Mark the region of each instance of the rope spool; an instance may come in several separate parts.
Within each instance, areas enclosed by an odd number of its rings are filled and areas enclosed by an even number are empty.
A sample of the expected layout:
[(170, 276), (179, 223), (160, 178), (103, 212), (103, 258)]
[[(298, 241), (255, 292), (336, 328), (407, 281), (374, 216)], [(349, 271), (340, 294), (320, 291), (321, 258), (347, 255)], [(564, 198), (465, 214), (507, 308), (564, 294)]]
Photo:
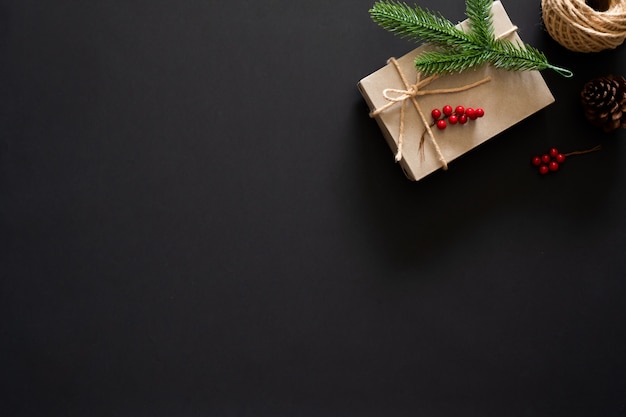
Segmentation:
[(542, 17), (546, 28), (551, 37), (567, 49), (577, 52), (597, 52), (608, 49), (614, 49), (623, 43), (626, 38), (626, 0), (542, 0)]

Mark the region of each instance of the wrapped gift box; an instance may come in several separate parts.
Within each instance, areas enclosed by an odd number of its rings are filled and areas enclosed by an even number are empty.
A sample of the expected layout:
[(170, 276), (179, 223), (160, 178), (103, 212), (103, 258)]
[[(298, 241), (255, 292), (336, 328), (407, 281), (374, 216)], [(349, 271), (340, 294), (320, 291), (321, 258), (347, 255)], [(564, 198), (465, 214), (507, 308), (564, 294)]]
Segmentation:
[[(406, 100), (404, 113), (402, 158), (399, 162), (408, 178), (412, 180), (418, 180), (443, 167), (448, 163), (552, 103), (554, 98), (539, 71), (509, 71), (496, 69), (488, 65), (477, 69), (439, 77), (421, 90), (437, 90), (455, 88), (477, 83), (488, 78), (488, 82), (464, 91), (418, 96), (414, 98), (428, 121), (432, 121), (430, 114), (432, 109), (441, 108), (445, 105), (483, 108), (486, 112), (484, 117), (463, 125), (450, 125), (444, 130), (432, 129), (434, 141), (427, 135), (420, 148), (426, 127), (411, 99)], [(358, 87), (372, 111), (382, 108), (390, 102), (382, 93), (387, 89), (396, 89), (395, 97), (402, 95), (396, 91), (407, 90), (398, 69), (402, 72), (410, 84), (415, 84), (418, 75), (413, 62), (415, 57), (431, 46), (423, 45), (396, 60), (398, 68), (391, 63), (359, 81)], [(374, 117), (393, 152), (397, 152), (401, 128), (402, 103), (398, 102)], [(497, 0), (492, 7), (495, 37), (505, 37), (514, 42), (521, 42), (514, 26), (501, 3)], [(468, 20), (458, 25), (467, 29)]]

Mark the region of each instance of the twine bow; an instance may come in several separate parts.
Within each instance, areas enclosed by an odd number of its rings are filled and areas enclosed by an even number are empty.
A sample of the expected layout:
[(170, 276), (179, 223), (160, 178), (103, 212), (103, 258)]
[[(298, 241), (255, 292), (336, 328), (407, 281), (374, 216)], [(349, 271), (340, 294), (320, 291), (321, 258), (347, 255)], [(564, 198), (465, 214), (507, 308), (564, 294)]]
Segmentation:
[[(401, 103), (399, 136), (398, 141), (398, 148), (395, 157), (396, 162), (401, 161), (404, 141), (405, 109), (407, 99), (412, 102), (421, 120), (425, 127), (425, 131), (428, 135), (443, 169), (447, 171), (448, 167), (447, 162), (435, 137), (430, 125), (417, 100), (417, 97), (427, 95), (452, 93), (465, 91), (491, 81), (491, 77), (489, 76), (470, 84), (454, 88), (426, 90), (421, 89), (439, 78), (437, 74), (421, 80), (421, 73), (417, 72), (417, 78), (415, 84), (410, 84), (395, 58), (392, 57), (387, 61), (394, 66), (404, 85), (405, 89), (388, 88), (383, 90), (383, 97), (389, 102), (381, 107), (370, 112), (370, 117), (376, 117), (397, 103)], [(518, 28), (514, 26), (499, 36), (497, 38), (504, 38), (516, 32)], [(422, 145), (420, 142), (420, 150)]]
[(445, 158), (431, 128), (429, 123), (418, 102), (416, 97), (427, 95), (452, 93), (464, 91), (478, 86), (490, 81), (491, 77), (488, 76), (476, 82), (459, 87), (453, 88), (426, 90), (421, 89), (428, 85), (438, 78), (437, 74), (421, 80), (421, 73), (417, 73), (417, 80), (415, 84), (410, 84), (395, 58), (390, 58), (387, 62), (393, 64), (402, 81), (405, 86), (405, 89), (388, 88), (382, 91), (383, 96), (389, 103), (369, 113), (371, 117), (376, 117), (397, 103), (401, 103), (400, 118), (400, 129), (398, 141), (398, 148), (394, 159), (398, 162), (402, 159), (402, 155), (404, 139), (406, 104), (407, 99), (411, 101), (424, 125), (438, 158), (442, 165), (442, 169), (447, 170), (448, 166)]

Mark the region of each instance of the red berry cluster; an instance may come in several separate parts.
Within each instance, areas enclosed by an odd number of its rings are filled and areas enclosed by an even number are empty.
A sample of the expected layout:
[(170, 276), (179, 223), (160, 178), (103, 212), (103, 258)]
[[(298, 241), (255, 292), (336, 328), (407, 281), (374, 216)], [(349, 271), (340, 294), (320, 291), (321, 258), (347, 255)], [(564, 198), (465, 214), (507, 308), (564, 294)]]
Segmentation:
[(554, 172), (559, 169), (559, 165), (563, 163), (567, 156), (561, 153), (555, 148), (551, 148), (548, 152), (539, 156), (537, 155), (532, 158), (531, 163), (535, 166), (537, 166), (540, 174), (544, 175), (550, 172)]
[(452, 125), (457, 124), (465, 124), (469, 120), (475, 120), (478, 118), (483, 117), (485, 113), (482, 108), (477, 108), (475, 109), (470, 107), (466, 108), (459, 106), (453, 109), (451, 105), (445, 105), (441, 110), (436, 108), (431, 111), (431, 115), (434, 120), (434, 124), (436, 124), (438, 129), (442, 130), (447, 127), (448, 123)]

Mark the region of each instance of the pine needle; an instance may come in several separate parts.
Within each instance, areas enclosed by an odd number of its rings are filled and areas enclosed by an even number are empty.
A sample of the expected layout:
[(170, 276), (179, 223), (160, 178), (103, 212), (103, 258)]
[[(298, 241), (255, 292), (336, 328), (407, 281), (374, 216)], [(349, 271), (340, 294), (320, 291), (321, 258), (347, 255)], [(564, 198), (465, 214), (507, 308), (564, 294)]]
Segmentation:
[(418, 6), (410, 7), (405, 3), (392, 0), (383, 0), (375, 3), (369, 12), (372, 19), (383, 28), (404, 38), (410, 38), (416, 41), (426, 42), (435, 46), (437, 50), (422, 53), (415, 60), (416, 69), (426, 75), (454, 73), (490, 64), (497, 68), (515, 71), (523, 71), (551, 69), (568, 78), (573, 75), (571, 71), (551, 65), (543, 53), (527, 44), (519, 44), (503, 39), (499, 39), (494, 36), (493, 19), (491, 12), (492, 0), (466, 0), (466, 13), (470, 26), (468, 31), (464, 32), (440, 14)]

